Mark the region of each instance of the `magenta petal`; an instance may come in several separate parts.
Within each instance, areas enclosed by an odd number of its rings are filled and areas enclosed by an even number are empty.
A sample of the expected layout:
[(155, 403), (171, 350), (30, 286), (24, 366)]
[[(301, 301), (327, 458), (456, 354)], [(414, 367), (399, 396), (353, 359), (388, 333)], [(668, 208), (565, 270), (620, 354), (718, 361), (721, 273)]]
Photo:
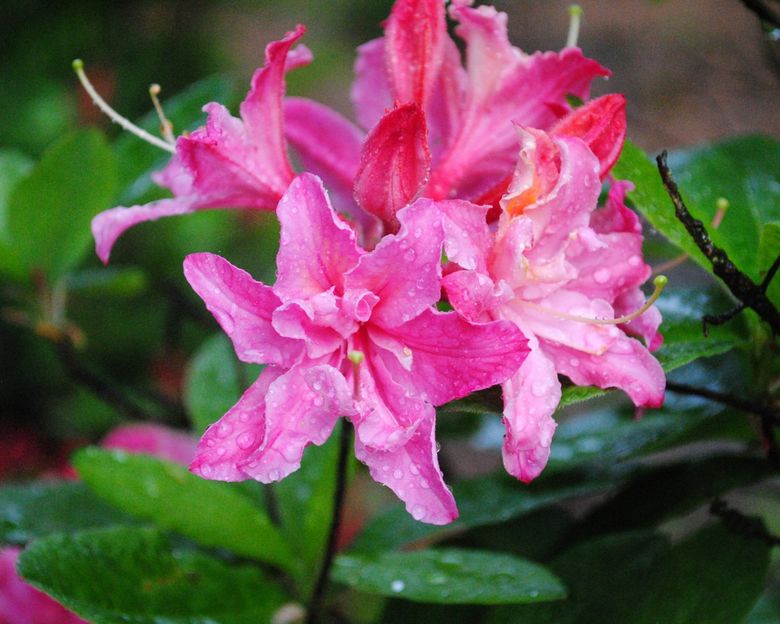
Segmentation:
[(329, 437), (340, 415), (350, 416), (353, 412), (351, 390), (341, 373), (330, 365), (305, 366), (299, 365), (285, 373), (270, 384), (266, 397), (265, 424), (265, 435), (259, 447), (254, 447), (254, 452), (240, 463), (240, 469), (255, 480), (267, 483), (282, 479), (299, 468), (304, 449), (310, 444), (323, 445)]
[(439, 300), (441, 283), (441, 267), (440, 262), (443, 239), (443, 232), (440, 214), (434, 201), (422, 198), (397, 213), (402, 227), (397, 234), (385, 236), (373, 251), (362, 256), (356, 267), (344, 277), (346, 289), (369, 290), (381, 298), (373, 310), (371, 321), (381, 326), (394, 327), (408, 321)]
[(301, 355), (303, 342), (280, 336), (271, 324), (272, 313), (281, 303), (271, 288), (252, 279), (250, 275), (217, 255), (205, 253), (187, 255), (184, 262), (184, 274), (189, 283), (202, 299), (232, 341), (238, 357), (245, 362), (276, 364), (288, 367)]
[(363, 146), (360, 165), (354, 184), (355, 198), (363, 210), (378, 217), (389, 226), (391, 231), (396, 231), (398, 226), (396, 213), (415, 198), (426, 183), (430, 166), (430, 153), (427, 146), (425, 117), (420, 107), (413, 103), (400, 106), (385, 115), (368, 135)]
[(628, 337), (621, 333), (612, 343), (607, 351), (600, 355), (586, 355), (572, 348), (540, 340), (543, 351), (554, 361), (557, 371), (566, 375), (577, 385), (595, 385), (602, 388), (618, 388), (627, 393), (636, 406), (643, 407), (660, 407), (663, 403), (665, 388), (665, 376), (660, 364), (639, 341)]
[(101, 446), (105, 448), (121, 449), (131, 453), (142, 453), (185, 465), (191, 462), (195, 454), (196, 442), (190, 434), (161, 425), (145, 423), (122, 425), (113, 429), (101, 440)]
[(277, 257), (278, 277), (273, 290), (284, 299), (304, 299), (329, 290), (332, 286), (336, 286), (336, 294), (342, 294), (343, 275), (356, 265), (361, 252), (356, 244), (354, 231), (334, 213), (322, 183), (316, 176), (304, 173), (294, 180), (278, 205), (277, 214), (281, 224), (280, 245)]
[[(658, 330), (662, 320), (661, 313), (656, 307), (652, 306), (638, 317), (621, 326), (627, 333), (643, 338), (649, 351), (653, 352), (663, 344), (663, 336)], [(621, 293), (614, 302), (615, 314), (619, 316), (631, 314), (640, 308), (645, 304), (645, 296), (641, 289), (637, 287)]]
[(439, 0), (396, 0), (385, 26), (385, 60), (389, 79), (396, 102), (400, 103), (415, 102), (424, 107), (438, 73), (442, 58), (444, 41), (447, 36), (444, 4)]
[(415, 381), (434, 405), (440, 405), (478, 390), (503, 382), (518, 369), (528, 353), (527, 340), (513, 323), (502, 321), (479, 324), (470, 323), (453, 312), (445, 313), (427, 309), (418, 316), (403, 325), (387, 331), (410, 350), (412, 355), (412, 374)]
[(407, 510), (416, 520), (437, 525), (448, 524), (458, 517), (457, 507), (451, 492), (445, 484), (438, 463), (434, 430), (434, 417), (433, 408), (429, 406), (430, 414), (419, 425), (409, 440), (402, 446), (389, 450), (379, 450), (365, 445), (356, 436), (355, 449), (357, 458), (368, 466), (371, 475), (374, 480), (387, 486), (404, 502)]
[(336, 350), (344, 343), (344, 337), (354, 332), (357, 326), (354, 320), (344, 315), (331, 291), (326, 291), (307, 300), (290, 301), (275, 309), (272, 316), (272, 323), (275, 330), (283, 336), (302, 340), (306, 346), (306, 352), (309, 358), (319, 358)]
[(545, 467), (550, 453), (550, 447), (556, 424), (552, 417), (561, 397), (561, 388), (553, 363), (536, 347), (531, 350), (522, 366), (512, 378), (502, 384), (504, 404), (503, 418), (506, 429), (506, 434), (502, 451), (504, 465), (508, 473), (527, 483), (537, 477)]
[(393, 98), (385, 69), (384, 54), (384, 36), (367, 42), (357, 48), (357, 58), (355, 64), (355, 79), (351, 88), (350, 96), (354, 106), (356, 117), (361, 126), (366, 129), (371, 129), (384, 114), (386, 110), (393, 106)]
[(492, 236), (486, 221), (488, 206), (481, 206), (460, 200), (445, 200), (437, 203), (438, 208), (442, 213), (442, 219), (445, 240), (444, 245), (448, 260), (457, 264), (465, 269), (486, 272), (487, 259), (492, 241)]
[(130, 207), (116, 207), (102, 212), (93, 218), (91, 226), (93, 236), (95, 240), (97, 255), (104, 264), (108, 263), (111, 251), (117, 239), (127, 230), (137, 224), (148, 221), (153, 221), (163, 217), (186, 214), (195, 211), (199, 204), (199, 198), (195, 196), (186, 196), (177, 198), (163, 199), (149, 204)]
[(477, 322), (483, 322), (491, 319), (490, 313), (513, 298), (513, 293), (506, 282), (502, 281), (497, 284), (487, 275), (474, 271), (459, 270), (446, 275), (443, 280), (443, 287), (447, 294), (447, 299), (456, 311), (467, 320)]
[(225, 481), (241, 481), (250, 478), (239, 466), (259, 447), (265, 434), (265, 423), (266, 395), (272, 382), (282, 375), (282, 369), (271, 366), (264, 369), (254, 384), (248, 388), (239, 400), (220, 420), (208, 428), (198, 444), (195, 458), (190, 467), (190, 471), (207, 479)]

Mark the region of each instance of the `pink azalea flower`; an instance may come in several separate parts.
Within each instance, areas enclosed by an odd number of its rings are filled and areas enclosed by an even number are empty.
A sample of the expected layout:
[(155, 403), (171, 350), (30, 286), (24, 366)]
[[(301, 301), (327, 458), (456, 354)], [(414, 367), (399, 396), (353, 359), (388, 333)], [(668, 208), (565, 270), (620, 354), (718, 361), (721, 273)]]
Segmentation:
[(118, 236), (137, 223), (212, 208), (273, 209), (294, 176), (287, 154), (287, 143), (296, 153), (305, 170), (319, 175), (333, 194), (335, 207), (357, 224), (361, 240), (369, 249), (381, 237), (383, 220), (386, 231), (394, 232), (398, 226), (395, 213), (418, 196), (480, 200), (503, 193), (516, 161), (517, 139), (511, 120), (546, 130), (570, 109), (565, 97), (570, 94), (587, 100), (591, 80), (610, 73), (595, 61), (585, 58), (577, 47), (527, 56), (508, 42), (505, 15), (488, 6), (472, 8), (460, 2), (451, 4), (450, 14), (459, 24), (457, 31), (467, 45), (467, 66), (462, 68), (458, 49), (446, 30), (445, 3), (440, 0), (397, 0), (386, 24), (386, 36), (359, 47), (352, 95), (358, 121), (369, 134), (331, 109), (305, 98), (284, 98), (284, 71), (312, 60), (306, 48), (291, 49), (304, 33), (302, 25), (266, 48), (266, 63), (255, 74), (237, 120), (219, 103), (208, 104), (206, 126), (178, 139), (173, 160), (154, 180), (173, 191), (174, 197), (139, 206), (114, 208), (95, 217), (92, 228), (98, 255), (105, 263)]
[(304, 173), (293, 182), (277, 208), (281, 229), (277, 282), (269, 288), (215, 254), (194, 254), (185, 258), (185, 275), (232, 341), (240, 359), (268, 365), (235, 406), (203, 435), (191, 470), (206, 478), (233, 481), (253, 478), (266, 483), (276, 481), (298, 469), (305, 446), (325, 443), (341, 415), (354, 424), (356, 456), (367, 465), (373, 478), (393, 490), (416, 519), (435, 524), (448, 523), (458, 516), (455, 503), (438, 466), (434, 434), (435, 406), (504, 380), (519, 367), (527, 352), (523, 335), (510, 322), (469, 323), (454, 313), (440, 313), (432, 307), (439, 299), (441, 286), (441, 256), (444, 228), (437, 203), (421, 198), (397, 213), (399, 233), (384, 237), (370, 253), (358, 247), (355, 232), (336, 215), (318, 178)]
[(0, 549), (0, 623), (5, 624), (87, 624), (86, 622), (23, 580), (16, 572), (16, 563), (22, 548), (9, 546)]
[[(503, 383), (505, 436), (503, 455), (506, 471), (526, 482), (536, 477), (546, 465), (556, 424), (551, 417), (562, 395), (557, 374), (566, 375), (574, 384), (621, 388), (637, 406), (659, 407), (664, 399), (665, 377), (660, 365), (640, 342), (626, 333), (643, 336), (652, 350), (660, 346), (660, 314), (653, 307), (626, 324), (615, 324), (613, 320), (640, 308), (645, 300), (639, 287), (650, 276), (650, 267), (643, 261), (641, 228), (637, 217), (623, 204), (628, 183), (613, 181), (606, 206), (597, 209), (602, 177), (610, 168), (621, 148), (624, 132), (602, 125), (592, 110), (586, 109), (561, 122), (550, 134), (535, 129), (519, 128), (522, 146), (518, 165), (506, 195), (501, 199), (502, 213), (495, 233), (485, 224), (485, 207), (461, 206), (472, 214), (450, 215), (459, 237), (449, 236), (444, 245), (449, 257), (466, 270), (451, 271), (443, 280), (450, 303), (469, 320), (507, 319), (515, 323), (529, 339), (530, 354), (512, 377)], [(606, 100), (594, 105), (608, 111), (625, 128), (623, 106)], [(450, 252), (450, 246), (461, 252), (466, 240), (470, 251), (465, 263)]]
[(146, 423), (124, 424), (109, 432), (103, 439), (101, 443), (102, 448), (119, 449), (131, 453), (147, 454), (162, 459), (185, 465), (190, 463), (195, 454), (196, 443), (191, 435), (183, 431), (179, 431), (162, 425)]

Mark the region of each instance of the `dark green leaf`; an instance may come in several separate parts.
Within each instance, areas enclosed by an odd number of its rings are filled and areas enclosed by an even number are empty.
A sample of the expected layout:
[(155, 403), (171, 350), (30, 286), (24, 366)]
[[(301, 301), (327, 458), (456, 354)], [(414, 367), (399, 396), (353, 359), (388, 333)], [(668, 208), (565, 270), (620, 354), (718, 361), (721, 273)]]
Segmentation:
[(509, 604), (539, 602), (559, 599), (565, 597), (566, 589), (553, 574), (537, 564), (511, 556), (487, 552), (456, 549), (432, 549), (407, 553), (389, 552), (373, 555), (344, 555), (337, 558), (333, 571), (333, 579), (367, 593), (398, 597), (420, 602), (460, 604)]
[(114, 156), (100, 133), (92, 129), (69, 135), (50, 147), (28, 176), (16, 185), (9, 198), (8, 217), (9, 248), (27, 273), (34, 268), (40, 269), (54, 282), (78, 265), (91, 243), (90, 220), (100, 211), (109, 208), (116, 189), (117, 171)]
[(0, 242), (5, 243), (9, 242), (9, 238), (7, 230), (7, 210), (8, 200), (13, 189), (19, 181), (25, 177), (33, 167), (33, 162), (30, 158), (17, 151), (5, 150), (0, 150)]
[(174, 551), (164, 536), (152, 530), (123, 528), (85, 532), (71, 536), (58, 535), (36, 541), (20, 556), (19, 571), (26, 579), (81, 616), (96, 624), (207, 624), (254, 624), (271, 621), (272, 615), (284, 601), (282, 593), (265, 579), (256, 567), (231, 567), (218, 560), (199, 553)]
[(74, 460), (75, 467), (87, 485), (100, 496), (122, 510), (134, 516), (150, 520), (163, 529), (175, 530), (204, 545), (222, 547), (242, 555), (289, 568), (293, 563), (289, 547), (263, 510), (229, 484), (205, 480), (189, 472), (182, 466), (144, 455), (130, 455), (123, 452), (90, 448), (79, 451)]
[(104, 502), (87, 489), (83, 484), (72, 482), (35, 482), (23, 485), (7, 485), (0, 488), (0, 542), (23, 544), (35, 538), (47, 536), (53, 533), (69, 533), (81, 530), (119, 524), (135, 523), (132, 519)]
[[(769, 269), (780, 254), (780, 221), (765, 224), (761, 230), (758, 256), (759, 280), (763, 280)], [(767, 292), (770, 299), (776, 307), (780, 308), (780, 272), (774, 278), (770, 284)]]
[(143, 293), (147, 287), (147, 279), (145, 273), (138, 268), (130, 267), (106, 267), (97, 269), (85, 269), (69, 275), (67, 281), (68, 292), (79, 295), (107, 297), (134, 297)]

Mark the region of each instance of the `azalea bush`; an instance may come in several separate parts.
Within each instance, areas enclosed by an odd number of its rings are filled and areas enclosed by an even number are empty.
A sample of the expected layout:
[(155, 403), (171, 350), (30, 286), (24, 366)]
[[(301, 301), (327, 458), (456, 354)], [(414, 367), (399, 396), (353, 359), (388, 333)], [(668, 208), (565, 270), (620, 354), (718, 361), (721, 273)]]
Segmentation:
[(0, 268), (7, 405), (38, 415), (38, 428), (9, 429), (4, 476), (16, 479), (0, 488), (0, 621), (117, 623), (370, 622), (767, 622), (780, 620), (774, 547), (780, 544), (778, 481), (780, 270), (780, 142), (765, 136), (736, 137), (713, 145), (649, 156), (627, 139), (626, 98), (617, 92), (591, 98), (591, 87), (611, 72), (576, 46), (580, 12), (573, 6), (568, 43), (560, 51), (525, 53), (508, 40), (506, 13), (464, 0), (395, 0), (380, 36), (357, 48), (351, 92), (353, 117), (287, 90), (288, 78), (319, 63), (300, 24), (269, 42), (247, 89), (234, 88), (225, 77), (207, 78), (161, 103), (152, 85), (153, 112), (131, 122), (106, 103), (81, 59), (72, 67), (91, 102), (126, 131), (111, 142), (96, 129), (79, 129), (51, 144), (37, 161), (10, 147), (0, 152)]

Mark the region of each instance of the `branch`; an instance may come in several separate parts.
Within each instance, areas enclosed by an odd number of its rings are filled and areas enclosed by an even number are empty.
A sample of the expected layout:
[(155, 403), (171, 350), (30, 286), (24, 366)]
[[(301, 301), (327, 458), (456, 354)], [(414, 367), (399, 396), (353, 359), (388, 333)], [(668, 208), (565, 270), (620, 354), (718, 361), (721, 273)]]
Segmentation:
[(770, 8), (761, 0), (740, 0), (745, 7), (756, 15), (759, 19), (775, 28), (780, 28), (780, 15)]
[(690, 385), (667, 381), (666, 389), (676, 393), (703, 397), (722, 404), (759, 417), (771, 421), (774, 425), (779, 425), (780, 421), (777, 414), (767, 406), (754, 403), (732, 395)]
[(735, 534), (752, 539), (760, 540), (769, 546), (780, 546), (780, 538), (768, 532), (764, 524), (759, 518), (746, 516), (741, 512), (728, 506), (727, 502), (715, 497), (710, 506), (710, 513), (720, 518), (727, 530)]
[(780, 313), (766, 295), (766, 289), (779, 268), (780, 257), (777, 259), (761, 284), (757, 285), (744, 273), (735, 266), (725, 251), (713, 244), (704, 225), (691, 215), (684, 203), (666, 161), (667, 154), (666, 150), (656, 157), (658, 169), (667, 192), (675, 207), (676, 216), (686, 229), (697, 246), (712, 265), (714, 274), (723, 282), (740, 303), (735, 310), (716, 316), (706, 315), (703, 319), (704, 331), (706, 336), (708, 324), (722, 324), (746, 307), (753, 309), (772, 329), (774, 335), (780, 335)]

